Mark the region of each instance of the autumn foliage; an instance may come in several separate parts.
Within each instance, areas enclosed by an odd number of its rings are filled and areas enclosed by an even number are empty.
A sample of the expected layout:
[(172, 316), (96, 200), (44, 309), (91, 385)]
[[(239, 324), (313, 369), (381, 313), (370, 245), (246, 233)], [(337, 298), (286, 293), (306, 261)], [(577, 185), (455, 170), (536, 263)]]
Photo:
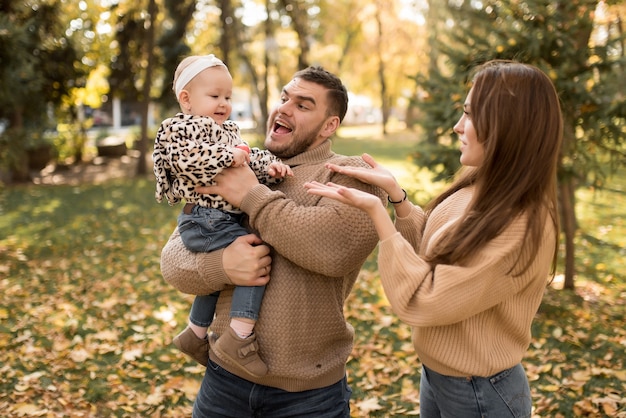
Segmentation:
[[(192, 297), (178, 293), (164, 282), (159, 271), (159, 251), (174, 227), (178, 207), (156, 204), (153, 197), (154, 182), (150, 179), (116, 180), (103, 183), (53, 186), (22, 186), (0, 190), (0, 415), (10, 417), (190, 417), (193, 400), (204, 371), (174, 349), (170, 339), (184, 326)], [(565, 417), (626, 417), (626, 338), (625, 321), (626, 275), (623, 267), (625, 226), (623, 220), (614, 221), (611, 235), (598, 239), (596, 219), (598, 195), (589, 195), (585, 205), (587, 235), (581, 235), (579, 261), (585, 272), (574, 294), (557, 290), (558, 278), (547, 292), (533, 329), (534, 340), (524, 361), (531, 383), (536, 416)], [(353, 392), (352, 409), (354, 417), (419, 416), (419, 361), (410, 344), (410, 329), (395, 317), (381, 291), (374, 254), (369, 259), (346, 306), (347, 318), (356, 330), (356, 345), (347, 367)], [(599, 198), (624, 200), (623, 189)]]

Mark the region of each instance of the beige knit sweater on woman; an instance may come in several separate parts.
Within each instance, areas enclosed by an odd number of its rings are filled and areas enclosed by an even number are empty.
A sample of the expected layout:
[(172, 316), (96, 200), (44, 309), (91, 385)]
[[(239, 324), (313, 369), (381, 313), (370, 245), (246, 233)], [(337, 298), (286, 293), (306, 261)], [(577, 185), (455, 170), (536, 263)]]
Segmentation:
[[(283, 162), (291, 166), (294, 175), (272, 189), (264, 185), (255, 186), (242, 202), (241, 209), (249, 215), (250, 224), (272, 248), (272, 269), (255, 329), (260, 349), (259, 353), (268, 366), (269, 373), (261, 378), (242, 377), (260, 384), (281, 388), (288, 391), (301, 391), (323, 387), (336, 383), (344, 377), (346, 363), (352, 349), (354, 329), (344, 318), (343, 306), (364, 262), (378, 242), (374, 225), (364, 212), (332, 200), (308, 194), (302, 185), (313, 179), (323, 183), (330, 181), (374, 193), (384, 200), (386, 195), (378, 189), (341, 174), (334, 173), (323, 167), (326, 162), (342, 165), (367, 166), (361, 158), (340, 156), (333, 153), (328, 141), (318, 147)], [(161, 268), (164, 279), (181, 291), (190, 294), (206, 294), (221, 290), (215, 318), (211, 330), (221, 335), (227, 327), (233, 288), (222, 267), (222, 250), (209, 253), (192, 253), (186, 250), (176, 230), (162, 251)], [(238, 373), (211, 353), (211, 359), (234, 374)]]
[(555, 243), (555, 232), (551, 220), (547, 218), (541, 245), (528, 269), (520, 275), (518, 266), (509, 272), (518, 260), (520, 266), (524, 266), (531, 256), (525, 243), (525, 218), (521, 216), (463, 265), (438, 265), (434, 270), (419, 256), (428, 254), (434, 244), (459, 217), (463, 216), (472, 196), (472, 188), (458, 191), (443, 202), (426, 218), (421, 208), (414, 206), (409, 216), (395, 220), (398, 233), (380, 243), (378, 261), (383, 287), (393, 309), (400, 319), (412, 327), (414, 348), (423, 364), (441, 374), (452, 376), (489, 376), (518, 364), (522, 360), (531, 340), (530, 326), (539, 306), (547, 284)]

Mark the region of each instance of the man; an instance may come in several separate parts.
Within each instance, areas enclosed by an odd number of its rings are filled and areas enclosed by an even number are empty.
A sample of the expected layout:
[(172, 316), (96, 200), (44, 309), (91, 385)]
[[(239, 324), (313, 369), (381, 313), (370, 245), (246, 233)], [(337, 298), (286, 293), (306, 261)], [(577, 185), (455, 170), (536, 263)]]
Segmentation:
[(367, 257), (377, 244), (377, 235), (372, 222), (364, 212), (332, 200), (308, 194), (303, 185), (306, 181), (331, 182), (367, 191), (385, 199), (384, 191), (325, 169), (325, 163), (369, 167), (361, 158), (342, 156), (332, 153), (330, 139), (339, 126), (347, 110), (347, 91), (340, 79), (320, 67), (310, 67), (297, 73), (282, 91), (280, 103), (270, 114), (265, 147), (291, 167), (294, 175), (272, 189), (259, 183), (249, 167), (229, 168), (216, 178), (216, 185), (199, 189), (202, 193), (217, 193), (249, 215), (250, 227), (257, 231), (262, 240), (255, 235), (242, 236), (225, 249), (207, 253), (190, 253), (184, 247), (176, 230), (162, 251), (161, 266), (164, 279), (184, 293), (205, 294), (221, 291), (211, 331), (218, 336), (227, 331), (233, 285), (267, 285), (255, 332), (258, 343), (258, 353), (268, 366), (268, 373), (261, 377), (247, 375), (222, 360), (211, 350), (209, 364), (194, 405), (193, 417), (349, 417), (349, 402), (351, 391), (346, 380), (346, 362), (352, 350), (354, 329), (344, 318), (343, 305)]

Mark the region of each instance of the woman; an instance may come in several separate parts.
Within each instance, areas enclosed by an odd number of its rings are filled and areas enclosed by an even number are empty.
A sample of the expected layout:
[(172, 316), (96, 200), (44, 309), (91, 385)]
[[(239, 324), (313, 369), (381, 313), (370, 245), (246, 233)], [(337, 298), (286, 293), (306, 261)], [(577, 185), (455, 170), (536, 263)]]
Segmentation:
[(558, 243), (558, 229), (556, 190), (556, 169), (562, 134), (562, 120), (558, 96), (550, 79), (534, 66), (499, 60), (479, 66), (463, 107), (463, 114), (453, 129), (459, 136), (462, 168), (455, 182), (423, 210), (411, 203), (391, 173), (366, 155), (365, 159), (372, 168), (340, 167), (328, 164), (329, 169), (380, 187), (387, 192), (396, 213), (395, 226), (379, 199), (364, 192), (332, 184), (307, 183), (308, 193), (329, 197), (364, 210), (375, 222), (380, 241), (378, 262), (383, 287), (395, 314), (412, 327), (413, 343), (423, 365), (420, 392), (421, 417), (530, 417), (532, 408), (529, 385), (521, 361), (531, 340), (531, 322), (540, 304), (549, 276), (554, 273)]

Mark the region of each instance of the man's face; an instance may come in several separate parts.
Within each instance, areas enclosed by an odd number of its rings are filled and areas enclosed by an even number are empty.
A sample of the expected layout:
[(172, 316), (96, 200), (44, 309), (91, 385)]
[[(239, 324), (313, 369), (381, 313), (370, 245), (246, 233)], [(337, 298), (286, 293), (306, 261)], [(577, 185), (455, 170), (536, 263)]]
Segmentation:
[(287, 84), (282, 91), (279, 105), (271, 111), (268, 120), (268, 130), (264, 146), (271, 152), (280, 158), (287, 159), (318, 146), (334, 133), (339, 123), (339, 116), (328, 116), (327, 90), (322, 85), (296, 78)]

